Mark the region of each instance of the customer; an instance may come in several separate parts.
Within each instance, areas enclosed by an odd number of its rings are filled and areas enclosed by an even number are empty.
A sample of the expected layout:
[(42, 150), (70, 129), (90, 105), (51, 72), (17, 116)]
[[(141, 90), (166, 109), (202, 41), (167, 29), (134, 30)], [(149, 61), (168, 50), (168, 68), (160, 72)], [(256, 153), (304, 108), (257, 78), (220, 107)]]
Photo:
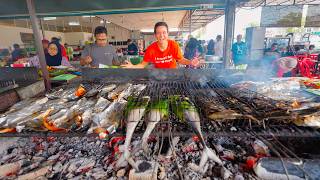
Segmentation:
[(60, 44), (60, 39), (56, 37), (52, 37), (51, 40), (51, 42), (54, 42), (59, 44), (59, 49), (60, 47), (62, 55), (64, 58), (65, 56), (67, 60), (69, 60), (67, 54), (66, 50), (64, 46)]
[(26, 54), (23, 50), (23, 48), (22, 50), (18, 44), (15, 44), (13, 45), (14, 49), (12, 53), (12, 61), (15, 62), (17, 60), (26, 56)]
[[(61, 48), (59, 48), (59, 43), (55, 42), (51, 42), (48, 46), (48, 53), (45, 53), (45, 58), (47, 66), (61, 66), (59, 65), (66, 66), (71, 66), (68, 60), (63, 56), (62, 55)], [(29, 58), (23, 58), (16, 61), (15, 64), (29, 63), (30, 65), (35, 67), (40, 68), (40, 65), (39, 56), (37, 55)]]
[(80, 63), (82, 66), (99, 67), (99, 64), (106, 65), (119, 65), (117, 54), (115, 48), (107, 43), (107, 30), (106, 28), (102, 26), (97, 26), (99, 27), (96, 27), (94, 32), (95, 40), (96, 40), (94, 44), (88, 45), (82, 52), (80, 60)]
[(138, 48), (136, 44), (134, 43), (132, 43), (134, 42), (130, 39), (127, 40), (128, 46), (128, 55), (138, 55)]
[(70, 61), (73, 59), (73, 48), (66, 43), (65, 42), (64, 47), (65, 47), (68, 58)]
[(216, 40), (214, 47), (214, 55), (216, 56), (223, 57), (223, 44), (222, 37), (221, 35), (217, 35)]
[(215, 46), (214, 40), (212, 39), (211, 39), (208, 44), (207, 49), (207, 55), (214, 55), (215, 54), (214, 50)]

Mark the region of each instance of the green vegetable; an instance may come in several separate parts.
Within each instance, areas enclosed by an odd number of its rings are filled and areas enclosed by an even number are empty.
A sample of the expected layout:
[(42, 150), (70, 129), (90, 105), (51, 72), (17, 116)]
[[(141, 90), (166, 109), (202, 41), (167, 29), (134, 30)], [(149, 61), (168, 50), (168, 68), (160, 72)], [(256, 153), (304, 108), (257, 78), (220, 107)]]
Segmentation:
[(61, 75), (65, 73), (65, 70), (54, 70), (54, 71), (49, 73), (50, 76), (53, 77)]
[(130, 111), (134, 109), (143, 108), (147, 108), (148, 105), (150, 100), (150, 97), (146, 96), (141, 99), (136, 97), (129, 96), (127, 100), (127, 106), (125, 112), (125, 116), (127, 116)]
[(178, 118), (178, 119), (183, 120), (184, 118), (183, 112), (186, 110), (191, 111), (197, 111), (196, 107), (194, 105), (190, 100), (190, 99), (186, 97), (182, 97), (177, 95), (175, 96), (171, 96), (170, 99), (172, 107), (172, 109), (174, 113)]
[(149, 109), (152, 110), (159, 110), (159, 111), (163, 116), (165, 120), (168, 117), (169, 113), (169, 101), (166, 99), (162, 100), (161, 100), (151, 103)]

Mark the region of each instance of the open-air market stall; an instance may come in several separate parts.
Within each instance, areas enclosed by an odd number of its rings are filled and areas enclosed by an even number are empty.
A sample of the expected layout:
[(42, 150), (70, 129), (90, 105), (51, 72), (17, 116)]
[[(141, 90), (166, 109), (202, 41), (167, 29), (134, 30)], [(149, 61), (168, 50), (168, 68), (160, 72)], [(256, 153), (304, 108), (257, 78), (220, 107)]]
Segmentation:
[[(306, 87), (316, 87), (317, 83), (299, 78), (279, 79), (260, 81), (259, 73), (249, 76), (250, 72), (240, 72), (236, 70), (188, 69), (103, 69), (83, 68), (82, 73), (82, 81), (54, 88), (41, 96), (24, 100), (12, 106), (0, 116), (0, 137), (10, 137), (11, 141), (3, 138), (1, 144), (0, 179), (33, 179), (38, 178), (51, 179), (204, 179), (319, 179), (319, 151), (316, 147), (320, 144), (319, 117), (319, 102), (317, 97), (304, 92)], [(113, 7), (121, 11), (122, 7), (130, 8), (130, 11), (137, 11), (142, 7), (149, 9), (165, 6), (186, 6), (182, 8), (204, 3), (203, 1), (178, 1), (161, 3), (157, 1), (153, 3), (145, 1), (116, 1)], [(76, 9), (67, 1), (64, 5), (66, 11), (81, 14), (94, 12), (83, 12), (89, 7), (102, 12), (111, 8), (101, 1), (69, 1), (84, 9)], [(55, 8), (61, 1), (34, 1), (44, 6), (35, 10), (41, 13), (61, 12)], [(217, 1), (217, 5), (228, 7), (227, 19), (232, 25), (235, 5), (229, 6), (223, 1)], [(233, 30), (228, 30), (227, 34), (231, 35)], [(12, 138), (14, 137), (33, 137), (31, 138)], [(25, 9), (18, 14), (25, 14)]]

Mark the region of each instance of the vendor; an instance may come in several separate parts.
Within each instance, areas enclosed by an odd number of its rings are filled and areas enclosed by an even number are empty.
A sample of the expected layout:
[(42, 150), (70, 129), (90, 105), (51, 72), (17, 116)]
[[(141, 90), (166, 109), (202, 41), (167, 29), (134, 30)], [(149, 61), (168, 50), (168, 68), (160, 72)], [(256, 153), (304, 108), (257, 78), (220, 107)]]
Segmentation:
[[(66, 66), (71, 66), (69, 62), (66, 58), (67, 57), (62, 56), (62, 51), (58, 42), (50, 42), (48, 46), (48, 51), (49, 52), (45, 53), (45, 57), (47, 66), (61, 66), (59, 65)], [(32, 66), (39, 68), (40, 68), (40, 63), (38, 55), (28, 58), (22, 58), (15, 62), (15, 64), (18, 64), (29, 63), (31, 67)]]
[(297, 59), (288, 57), (282, 57), (272, 62), (273, 70), (277, 77), (288, 77), (292, 76), (291, 73), (291, 72), (297, 65)]
[(107, 43), (107, 30), (104, 26), (99, 26), (95, 28), (95, 30), (94, 35), (96, 40), (94, 44), (90, 45), (87, 46), (82, 52), (80, 60), (80, 65), (83, 66), (95, 67), (99, 67), (99, 64), (106, 65), (119, 65), (118, 60), (117, 54), (115, 48)]
[(140, 64), (134, 65), (130, 62), (124, 65), (122, 65), (122, 67), (127, 68), (145, 68), (149, 63), (153, 64), (155, 68), (177, 68), (177, 62), (184, 65), (189, 65), (196, 66), (196, 67), (200, 65), (200, 61), (196, 58), (190, 61), (190, 60), (184, 58), (181, 52), (181, 50), (177, 42), (168, 38), (168, 25), (164, 22), (159, 22), (155, 24), (154, 30), (154, 34), (157, 41), (151, 44), (147, 49), (145, 53), (143, 61)]

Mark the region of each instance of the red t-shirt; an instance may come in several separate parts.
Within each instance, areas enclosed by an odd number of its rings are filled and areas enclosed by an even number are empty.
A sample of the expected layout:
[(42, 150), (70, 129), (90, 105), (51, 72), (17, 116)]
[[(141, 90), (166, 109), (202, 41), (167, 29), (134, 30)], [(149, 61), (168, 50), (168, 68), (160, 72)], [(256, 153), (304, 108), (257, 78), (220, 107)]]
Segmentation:
[(152, 43), (147, 49), (145, 54), (144, 57), (144, 61), (149, 63), (153, 63), (155, 68), (177, 68), (177, 63), (176, 61), (183, 58), (180, 47), (179, 47), (178, 43), (172, 40), (168, 40), (168, 46), (166, 50), (162, 51), (160, 49), (157, 43), (157, 42)]

